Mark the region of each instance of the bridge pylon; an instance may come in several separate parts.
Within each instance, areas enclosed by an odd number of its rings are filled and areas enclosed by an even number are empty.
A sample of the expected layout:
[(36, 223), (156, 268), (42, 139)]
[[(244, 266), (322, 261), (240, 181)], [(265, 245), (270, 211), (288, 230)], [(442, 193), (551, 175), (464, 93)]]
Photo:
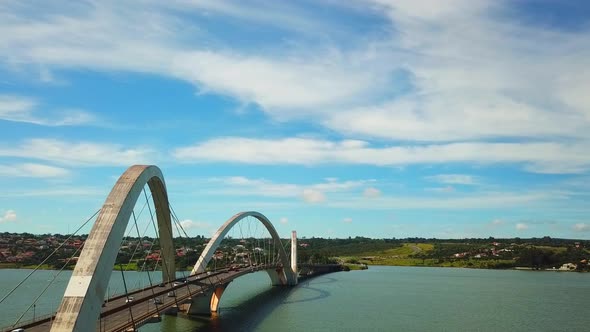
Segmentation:
[(291, 268), (295, 277), (293, 283), (295, 285), (296, 285), (298, 281), (297, 274), (298, 276), (297, 263), (297, 233), (294, 229), (292, 232), (291, 241)]

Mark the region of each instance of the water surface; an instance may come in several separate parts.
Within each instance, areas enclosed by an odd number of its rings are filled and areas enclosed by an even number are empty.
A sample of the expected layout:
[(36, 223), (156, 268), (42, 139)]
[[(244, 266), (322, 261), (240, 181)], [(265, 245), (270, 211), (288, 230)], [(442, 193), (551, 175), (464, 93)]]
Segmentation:
[[(250, 274), (231, 282), (222, 298), (219, 316), (212, 318), (206, 317), (189, 320), (185, 318), (165, 316), (161, 324), (145, 325), (140, 331), (274, 331), (278, 330), (305, 331), (373, 330), (382, 331), (588, 331), (590, 326), (590, 273), (572, 273), (442, 268), (389, 267), (370, 267), (370, 270), (333, 273), (308, 280), (293, 288), (271, 287), (266, 272)], [(0, 291), (4, 295), (8, 279), (26, 276), (26, 270), (0, 270)], [(5, 314), (0, 325), (5, 326), (9, 315), (16, 315), (21, 305), (6, 306), (4, 302), (0, 307)], [(147, 279), (145, 273), (127, 272), (126, 281), (131, 284)], [(25, 303), (26, 292), (34, 293), (37, 287), (28, 287), (24, 296), (13, 299), (11, 303)], [(121, 281), (120, 273), (113, 273), (111, 288), (115, 289)], [(50, 303), (58, 304), (58, 291), (53, 289), (54, 295), (43, 306), (49, 307)], [(62, 294), (67, 282), (67, 274), (60, 282)], [(53, 271), (42, 271), (47, 278)]]

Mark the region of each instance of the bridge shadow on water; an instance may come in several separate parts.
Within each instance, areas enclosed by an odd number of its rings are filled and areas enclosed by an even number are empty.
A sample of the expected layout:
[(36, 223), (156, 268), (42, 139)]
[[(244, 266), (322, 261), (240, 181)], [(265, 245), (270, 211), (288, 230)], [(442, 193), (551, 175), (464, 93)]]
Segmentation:
[[(193, 330), (200, 332), (243, 331), (253, 331), (278, 307), (291, 304), (308, 302), (320, 300), (328, 297), (332, 294), (324, 289), (309, 286), (336, 282), (335, 278), (324, 277), (313, 283), (314, 279), (306, 279), (294, 287), (272, 287), (243, 302), (236, 306), (230, 307), (221, 307), (220, 314), (213, 317), (191, 317), (190, 319), (204, 325)], [(287, 300), (292, 295), (300, 290), (308, 291), (312, 291), (313, 295), (299, 299)]]

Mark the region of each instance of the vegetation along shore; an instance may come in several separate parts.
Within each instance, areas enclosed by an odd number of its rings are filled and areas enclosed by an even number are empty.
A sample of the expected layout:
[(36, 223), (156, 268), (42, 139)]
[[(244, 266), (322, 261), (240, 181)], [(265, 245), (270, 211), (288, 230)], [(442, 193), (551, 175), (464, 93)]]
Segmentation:
[[(519, 238), (501, 239), (492, 238), (448, 239), (407, 238), (401, 239), (374, 239), (359, 237), (342, 239), (310, 238), (302, 237), (299, 242), (298, 254), (300, 262), (319, 263), (340, 263), (352, 270), (365, 268), (371, 265), (447, 267), (491, 269), (517, 269), (567, 271), (589, 271), (590, 241), (544, 237), (523, 239)], [(71, 237), (59, 234), (0, 233), (0, 268), (35, 268), (41, 263), (40, 269), (61, 269), (64, 265), (71, 270), (86, 239), (86, 235)], [(157, 239), (146, 238), (127, 238), (122, 242), (117, 262), (130, 262), (123, 266), (125, 270), (140, 270), (146, 266), (154, 266), (159, 259), (159, 247)], [(179, 269), (190, 269), (210, 239), (200, 236), (192, 238), (176, 238), (177, 251), (176, 262)], [(219, 255), (225, 258), (217, 263), (217, 267), (234, 264), (237, 256), (244, 257), (244, 253), (236, 255), (236, 250), (245, 239), (226, 239)], [(130, 259), (139, 246), (141, 254), (136, 258)], [(53, 251), (57, 251), (50, 260), (44, 261)]]

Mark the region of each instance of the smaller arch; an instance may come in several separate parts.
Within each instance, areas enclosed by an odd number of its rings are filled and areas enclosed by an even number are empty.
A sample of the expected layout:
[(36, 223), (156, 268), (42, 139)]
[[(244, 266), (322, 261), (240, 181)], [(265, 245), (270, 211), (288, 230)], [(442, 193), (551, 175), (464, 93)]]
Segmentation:
[(279, 259), (282, 264), (282, 269), (275, 279), (269, 272), (274, 285), (278, 284), (289, 285), (296, 285), (297, 277), (291, 268), (285, 251), (280, 241), (280, 238), (276, 230), (268, 218), (256, 211), (239, 212), (233, 216), (224, 223), (210, 240), (191, 272), (192, 275), (204, 272), (209, 262), (225, 236), (233, 226), (237, 224), (241, 220), (249, 216), (253, 217), (260, 221), (266, 228), (271, 236), (279, 253)]

